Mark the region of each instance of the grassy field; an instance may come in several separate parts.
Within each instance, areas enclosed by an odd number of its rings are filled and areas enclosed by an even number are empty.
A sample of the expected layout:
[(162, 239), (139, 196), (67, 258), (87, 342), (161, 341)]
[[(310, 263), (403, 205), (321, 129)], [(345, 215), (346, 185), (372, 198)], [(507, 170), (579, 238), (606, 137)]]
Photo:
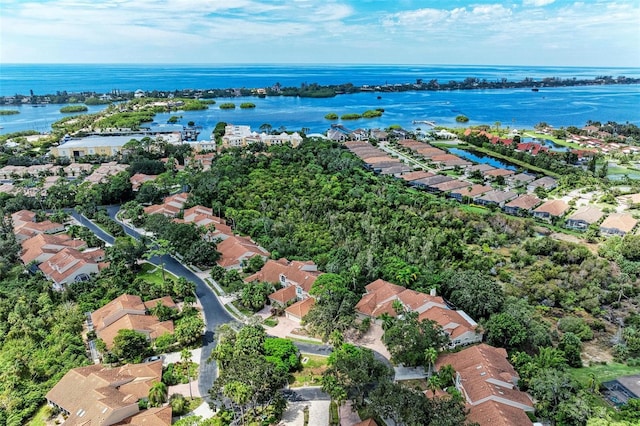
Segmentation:
[(307, 362), (303, 364), (302, 370), (293, 374), (290, 383), (290, 387), (298, 387), (312, 385), (320, 385), (321, 383), (322, 374), (327, 368), (328, 357), (317, 355), (305, 354), (301, 354), (302, 360), (307, 359)]
[(594, 365), (589, 367), (577, 368), (573, 368), (569, 370), (574, 379), (584, 384), (588, 383), (591, 375), (593, 374), (600, 383), (605, 382), (621, 376), (633, 375), (640, 374), (640, 367), (630, 367), (624, 364), (612, 362), (605, 365)]
[(529, 137), (541, 139), (545, 139), (550, 140), (559, 145), (567, 147), (574, 149), (585, 149), (578, 144), (572, 142), (568, 142), (565, 140), (556, 138), (552, 136), (540, 133), (533, 131), (525, 131), (523, 134), (524, 137)]
[[(161, 284), (163, 281), (161, 268), (157, 266), (150, 263), (144, 263), (141, 268), (141, 272), (137, 276), (148, 282), (156, 284)], [(165, 270), (165, 279), (170, 280), (174, 279), (170, 273)]]

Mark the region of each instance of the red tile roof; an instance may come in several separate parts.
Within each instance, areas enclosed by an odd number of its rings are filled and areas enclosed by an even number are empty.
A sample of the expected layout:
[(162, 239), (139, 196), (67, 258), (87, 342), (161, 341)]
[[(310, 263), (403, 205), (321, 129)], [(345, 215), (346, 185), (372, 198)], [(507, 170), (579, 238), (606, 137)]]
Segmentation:
[(521, 409), (490, 400), (477, 405), (469, 407), (470, 411), (466, 421), (475, 422), (482, 426), (486, 425), (491, 426), (527, 426), (533, 424), (525, 412)]
[(226, 239), (217, 245), (217, 249), (221, 254), (221, 258), (216, 262), (221, 266), (226, 268), (233, 267), (240, 267), (242, 261), (257, 255), (265, 257), (269, 257), (269, 252), (255, 243), (255, 242), (248, 237), (235, 236), (231, 236)]
[[(280, 283), (284, 285), (292, 285), (301, 287), (307, 294), (315, 281), (322, 273), (317, 270), (317, 266), (311, 261), (290, 261), (283, 258), (276, 261), (271, 259), (267, 261), (261, 270), (243, 280), (248, 283), (255, 281), (273, 283)], [(285, 283), (281, 282), (281, 277), (285, 278)]]
[(314, 298), (311, 297), (297, 302), (285, 309), (285, 312), (289, 313), (292, 316), (298, 319), (302, 319), (310, 310), (314, 306), (315, 302)]
[(567, 203), (562, 200), (558, 199), (559, 200), (549, 200), (545, 202), (540, 206), (535, 209), (534, 212), (539, 213), (547, 213), (552, 216), (557, 217), (561, 216), (568, 211), (570, 207)]

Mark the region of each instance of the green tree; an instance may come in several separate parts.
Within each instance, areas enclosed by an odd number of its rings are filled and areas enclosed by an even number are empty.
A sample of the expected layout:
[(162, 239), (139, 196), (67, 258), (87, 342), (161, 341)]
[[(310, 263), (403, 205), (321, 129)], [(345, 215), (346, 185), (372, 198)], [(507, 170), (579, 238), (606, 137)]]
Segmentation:
[(383, 341), (391, 354), (393, 360), (406, 366), (413, 367), (429, 365), (429, 363), (426, 359), (426, 355), (433, 353), (429, 349), (431, 348), (437, 351), (443, 347), (448, 343), (448, 338), (444, 333), (439, 325), (433, 321), (429, 320), (418, 321), (417, 313), (412, 312), (404, 314), (404, 318), (396, 320), (391, 328), (385, 331), (383, 337)]
[(134, 330), (124, 329), (120, 329), (114, 339), (112, 351), (113, 355), (124, 362), (139, 363), (149, 353), (149, 343), (145, 334), (143, 334)]
[(204, 328), (204, 322), (199, 315), (195, 315), (184, 317), (176, 321), (174, 333), (176, 340), (182, 345), (187, 346), (195, 343), (201, 339)]
[(569, 332), (565, 332), (562, 336), (559, 346), (559, 349), (563, 351), (565, 356), (568, 363), (571, 367), (582, 367), (581, 354), (582, 347), (582, 343), (579, 337), (573, 333)]
[(166, 401), (167, 403), (168, 390), (167, 386), (161, 382), (154, 382), (149, 390), (149, 394), (148, 397), (150, 406), (154, 407), (158, 407), (162, 406)]
[(187, 376), (189, 387), (189, 395), (192, 400), (193, 398), (191, 386), (191, 369), (192, 353), (186, 348), (181, 351), (181, 366), (183, 374)]
[[(464, 311), (472, 317), (478, 319), (483, 318), (487, 318), (492, 314), (500, 311), (504, 302), (505, 297), (501, 286), (490, 275), (474, 270), (461, 270), (450, 273), (447, 279), (443, 282), (442, 286), (445, 296), (449, 298), (452, 303)], [(482, 299), (482, 303), (477, 302)]]
[(315, 305), (311, 309), (309, 313), (303, 319), (310, 331), (326, 342), (333, 331), (338, 331), (343, 333), (353, 325), (355, 320), (355, 306), (359, 297), (349, 290), (347, 282), (342, 276), (336, 274), (328, 273), (319, 276), (314, 283), (310, 291), (310, 294), (317, 297)]
[(170, 254), (173, 249), (172, 245), (170, 241), (165, 239), (159, 239), (155, 242), (154, 246), (145, 253), (145, 258), (149, 260), (157, 256), (160, 263), (162, 274), (163, 283), (166, 281), (165, 272), (165, 267), (164, 256)]
[(424, 358), (428, 366), (428, 377), (432, 377), (433, 367), (438, 357), (438, 353), (436, 349), (432, 347), (430, 347), (425, 350)]

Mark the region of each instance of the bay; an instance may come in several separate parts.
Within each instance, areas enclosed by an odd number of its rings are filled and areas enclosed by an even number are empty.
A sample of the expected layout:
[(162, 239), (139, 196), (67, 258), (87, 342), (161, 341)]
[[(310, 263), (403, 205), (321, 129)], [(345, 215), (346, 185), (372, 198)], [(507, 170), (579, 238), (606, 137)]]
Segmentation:
[[(529, 128), (543, 120), (554, 126), (583, 126), (588, 120), (626, 122), (640, 125), (640, 85), (600, 85), (550, 88), (541, 88), (538, 93), (525, 89), (513, 89), (361, 93), (318, 99), (290, 97), (239, 97), (231, 99), (217, 98), (218, 103), (232, 101), (238, 106), (243, 102), (254, 102), (256, 109), (221, 110), (214, 104), (208, 110), (156, 115), (155, 122), (161, 126), (172, 115), (182, 115), (181, 124), (193, 121), (202, 128), (200, 139), (206, 139), (219, 121), (240, 125), (249, 125), (255, 130), (266, 122), (276, 129), (324, 133), (333, 123), (345, 125), (348, 129), (386, 127), (396, 124), (408, 129), (426, 126), (412, 123), (417, 120), (435, 121), (437, 125), (456, 127), (455, 117), (462, 114), (470, 118), (469, 125), (501, 123), (502, 127)], [(493, 81), (502, 78), (519, 81), (526, 77), (592, 78), (603, 75), (639, 77), (640, 69), (600, 68), (413, 66), (248, 66), (76, 65), (13, 65), (1, 64), (0, 69), (0, 94), (34, 91), (41, 94), (59, 90), (108, 92), (113, 89), (126, 90), (168, 90), (187, 88), (264, 87), (276, 84), (299, 86), (302, 82), (328, 84), (351, 82), (355, 84), (391, 84), (436, 78), (441, 81), (460, 80), (472, 76)], [(49, 131), (51, 123), (63, 117), (59, 110), (62, 105), (48, 105), (40, 107), (6, 105), (0, 109), (19, 109), (20, 115), (0, 116), (0, 134), (23, 130)], [(385, 110), (383, 117), (350, 121), (330, 121), (323, 118), (330, 111), (337, 114), (358, 113), (379, 107)], [(91, 106), (90, 112), (100, 111), (104, 106)]]

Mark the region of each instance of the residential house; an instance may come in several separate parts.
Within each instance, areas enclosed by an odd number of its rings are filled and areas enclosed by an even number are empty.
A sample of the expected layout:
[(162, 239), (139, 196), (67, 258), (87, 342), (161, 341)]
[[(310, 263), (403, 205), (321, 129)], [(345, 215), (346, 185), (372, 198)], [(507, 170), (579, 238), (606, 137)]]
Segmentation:
[(517, 187), (524, 186), (532, 182), (536, 179), (534, 175), (529, 174), (525, 173), (521, 173), (513, 175), (512, 175), (507, 178), (507, 180), (512, 187)]
[(349, 136), (344, 132), (337, 128), (331, 128), (327, 130), (327, 138), (330, 140), (338, 142), (346, 142), (349, 138)]
[(248, 237), (234, 236), (230, 236), (217, 245), (217, 249), (221, 254), (221, 258), (216, 262), (221, 266), (228, 270), (233, 269), (238, 269), (242, 268), (244, 262), (249, 260), (252, 256), (261, 256), (265, 261), (269, 256), (269, 252), (261, 247), (250, 238)]
[(433, 155), (430, 160), (441, 169), (451, 169), (457, 166), (461, 167), (465, 167), (471, 165), (472, 163), (457, 156), (452, 154)]
[(575, 212), (567, 218), (566, 223), (566, 227), (572, 229), (580, 230), (584, 230), (588, 228), (591, 224), (597, 223), (605, 215), (601, 210), (594, 206), (586, 205), (581, 207)]
[(470, 176), (472, 173), (477, 171), (483, 174), (489, 171), (493, 170), (497, 169), (496, 168), (487, 164), (477, 164), (472, 166), (465, 168), (465, 172), (466, 176)]
[(183, 208), (186, 202), (188, 197), (188, 193), (178, 193), (164, 198), (164, 199), (162, 204), (149, 206), (144, 208), (144, 212), (149, 215), (154, 214), (162, 214), (168, 217), (175, 217)]
[(54, 234), (62, 232), (65, 230), (64, 225), (47, 220), (36, 222), (36, 215), (34, 212), (27, 210), (21, 210), (12, 214), (12, 221), (17, 242), (21, 243), (21, 242), (39, 234)]
[(484, 178), (488, 180), (494, 180), (500, 176), (505, 177), (505, 178), (514, 174), (516, 173), (514, 171), (500, 168), (495, 168), (495, 169), (487, 171), (483, 173)]
[(81, 281), (88, 280), (91, 274), (97, 274), (103, 265), (99, 264), (104, 260), (105, 252), (100, 249), (81, 252), (72, 248), (64, 248), (39, 265), (39, 269), (43, 272), (46, 277), (55, 282), (54, 289), (58, 290), (62, 290), (64, 285), (77, 281)]
[(567, 203), (560, 199), (555, 200), (548, 200), (538, 207), (534, 209), (532, 213), (533, 217), (544, 221), (551, 222), (553, 218), (558, 218), (564, 215), (570, 208), (570, 207)]
[(607, 390), (603, 392), (609, 400), (617, 406), (627, 403), (629, 399), (636, 398), (640, 398), (640, 375), (632, 375), (628, 376), (619, 377), (611, 381), (606, 382), (601, 385)]
[(22, 250), (20, 255), (22, 262), (26, 265), (32, 262), (39, 264), (49, 259), (54, 255), (65, 248), (71, 248), (77, 250), (82, 250), (87, 248), (87, 244), (83, 240), (71, 238), (69, 235), (65, 234), (50, 235), (46, 234), (39, 234), (22, 242)]
[[(483, 419), (485, 415), (491, 412), (495, 414), (495, 407), (499, 411), (504, 408), (504, 413), (494, 419), (496, 424), (523, 425), (531, 424), (524, 411), (534, 412), (533, 400), (524, 392), (518, 390), (517, 385), (519, 376), (509, 362), (506, 350), (502, 348), (496, 348), (483, 343), (463, 349), (456, 353), (441, 354), (436, 363), (437, 370), (446, 365), (451, 365), (456, 372), (455, 385), (462, 395), (471, 411), (470, 417), (475, 416), (479, 419)], [(489, 402), (500, 405), (494, 407), (483, 405)], [(517, 414), (512, 408), (522, 411), (522, 415)], [(499, 420), (504, 416), (508, 420)], [(487, 424), (485, 419), (481, 424)], [(477, 410), (477, 414), (473, 413)]]
[(504, 205), (503, 209), (507, 214), (518, 215), (531, 212), (532, 209), (539, 205), (541, 201), (536, 195), (530, 194), (524, 194), (509, 202)]
[(137, 173), (132, 176), (131, 175), (130, 181), (132, 185), (132, 190), (134, 191), (138, 191), (142, 185), (143, 183), (155, 180), (157, 177), (157, 175), (149, 175), (141, 173)]
[(141, 364), (127, 364), (120, 367), (110, 368), (100, 364), (76, 368), (67, 372), (62, 378), (46, 395), (47, 402), (62, 411), (66, 415), (63, 426), (97, 425), (107, 426), (121, 424), (167, 426), (171, 424), (171, 406), (140, 411), (138, 401), (147, 398), (151, 387), (162, 379), (162, 360)]
[(116, 162), (110, 162), (108, 163), (103, 163), (90, 174), (85, 180), (86, 181), (95, 184), (103, 183), (107, 182), (108, 178), (119, 173), (127, 170), (128, 166), (124, 164), (119, 164)]
[(488, 400), (477, 405), (471, 408), (467, 417), (467, 421), (481, 425), (500, 426), (521, 426), (534, 425), (523, 409), (498, 402), (492, 400)]
[(126, 135), (93, 136), (77, 138), (66, 138), (57, 146), (52, 147), (50, 151), (53, 156), (58, 157), (66, 157), (73, 160), (90, 155), (96, 155), (113, 156), (122, 152), (124, 145), (133, 139), (141, 139), (147, 136), (143, 134), (130, 134)]
[(372, 418), (370, 418), (355, 424), (352, 426), (378, 426), (377, 422)]
[(307, 315), (315, 303), (315, 299), (313, 297), (309, 297), (309, 298), (301, 300), (293, 304), (285, 309), (285, 317), (296, 322), (301, 322), (303, 318)]
[(616, 235), (623, 236), (631, 232), (637, 224), (638, 222), (631, 214), (625, 213), (613, 213), (606, 218), (600, 225), (600, 233), (605, 236), (612, 236)]
[(379, 129), (372, 129), (370, 133), (371, 138), (376, 140), (379, 141), (387, 141), (389, 136), (387, 132)]
[(124, 329), (134, 330), (144, 334), (151, 340), (152, 340), (166, 333), (173, 334), (174, 330), (173, 321), (160, 321), (157, 317), (147, 314), (149, 310), (153, 308), (159, 303), (167, 307), (175, 309), (176, 305), (170, 297), (166, 297), (145, 302), (138, 296), (124, 294), (113, 300), (102, 307), (91, 313), (91, 323), (96, 333), (97, 337), (104, 341), (108, 349), (113, 348), (113, 342), (119, 330)]
[(188, 209), (184, 210), (182, 219), (173, 219), (174, 222), (181, 223), (191, 223), (196, 226), (206, 228), (204, 239), (208, 241), (223, 240), (233, 235), (233, 231), (230, 226), (227, 225), (225, 220), (215, 215), (214, 217), (212, 209), (199, 205), (197, 205)]
[(277, 260), (268, 260), (260, 271), (244, 279), (246, 283), (257, 282), (278, 283), (283, 287), (271, 294), (269, 298), (272, 302), (284, 305), (294, 300), (302, 300), (309, 297), (309, 292), (315, 281), (322, 273), (317, 270), (317, 266), (311, 261), (291, 261), (284, 258)]
[(366, 292), (355, 306), (356, 313), (362, 318), (372, 318), (377, 321), (384, 314), (394, 317), (398, 315), (395, 307), (400, 306), (403, 311), (417, 312), (420, 320), (432, 320), (439, 324), (450, 339), (449, 347), (454, 347), (482, 341), (482, 333), (480, 333), (476, 323), (468, 315), (462, 311), (451, 310), (442, 298), (435, 295), (435, 290), (428, 294), (417, 292), (381, 279), (379, 279), (365, 286)]
[(438, 174), (433, 176), (425, 178), (419, 179), (414, 180), (409, 183), (413, 187), (421, 189), (425, 189), (427, 190), (434, 185), (439, 184), (445, 182), (453, 181), (454, 178), (444, 175), (440, 175)]
[(433, 306), (421, 313), (418, 318), (419, 321), (428, 320), (434, 321), (440, 325), (449, 338), (449, 348), (453, 348), (465, 345), (482, 342), (483, 335), (480, 331), (476, 322), (472, 319), (462, 310), (453, 310), (448, 308), (444, 308), (440, 306)]
[(411, 182), (415, 180), (422, 179), (434, 176), (434, 173), (424, 171), (420, 170), (421, 171), (414, 171), (407, 173), (401, 175), (400, 177), (411, 185)]
[(474, 199), (476, 197), (493, 190), (492, 186), (488, 186), (477, 184), (469, 184), (468, 186), (452, 190), (449, 194), (450, 197), (462, 202), (466, 200)]
[(516, 192), (510, 191), (493, 190), (479, 195), (474, 198), (474, 202), (481, 205), (486, 206), (496, 205), (497, 206), (502, 207), (509, 201), (515, 199), (518, 195)]
[(541, 187), (548, 191), (554, 189), (557, 185), (557, 180), (553, 178), (548, 176), (543, 177), (535, 180), (527, 184), (527, 192), (535, 192), (536, 188)]
[(469, 188), (472, 184), (466, 181), (458, 179), (454, 179), (454, 180), (432, 185), (429, 186), (428, 191), (434, 193), (446, 193), (463, 188)]

